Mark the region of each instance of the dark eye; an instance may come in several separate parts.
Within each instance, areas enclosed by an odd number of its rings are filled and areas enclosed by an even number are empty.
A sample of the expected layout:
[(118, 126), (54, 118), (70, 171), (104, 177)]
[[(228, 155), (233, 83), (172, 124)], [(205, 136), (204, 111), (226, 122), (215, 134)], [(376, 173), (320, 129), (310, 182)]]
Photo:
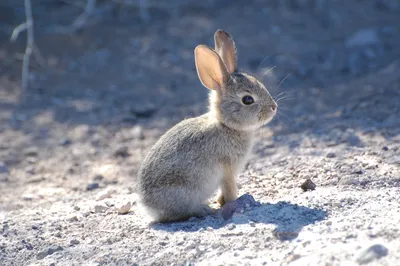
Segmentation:
[(247, 95), (243, 97), (242, 100), (243, 104), (248, 105), (250, 105), (254, 103), (254, 100), (252, 96)]

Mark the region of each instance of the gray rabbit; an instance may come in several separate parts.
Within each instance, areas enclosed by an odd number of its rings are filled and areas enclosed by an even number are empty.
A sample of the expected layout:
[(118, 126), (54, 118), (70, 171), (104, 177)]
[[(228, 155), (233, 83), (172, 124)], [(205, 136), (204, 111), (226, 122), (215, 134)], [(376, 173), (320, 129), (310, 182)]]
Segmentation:
[(234, 41), (228, 33), (222, 30), (217, 30), (214, 36), (215, 42), (215, 50), (205, 45), (198, 45), (195, 49), (195, 62), (199, 79), (204, 86), (210, 90), (209, 105), (209, 112), (198, 117), (186, 119), (176, 125), (165, 133), (152, 148), (144, 160), (138, 173), (139, 181), (139, 192), (142, 203), (150, 213), (155, 221), (168, 222), (184, 220), (193, 216), (202, 217), (214, 212), (206, 203), (219, 187), (221, 191), (218, 202), (221, 206), (238, 198), (238, 191), (235, 178), (244, 166), (253, 144), (255, 131), (262, 126), (272, 120), (277, 110), (277, 105), (264, 85), (255, 78), (238, 70)]

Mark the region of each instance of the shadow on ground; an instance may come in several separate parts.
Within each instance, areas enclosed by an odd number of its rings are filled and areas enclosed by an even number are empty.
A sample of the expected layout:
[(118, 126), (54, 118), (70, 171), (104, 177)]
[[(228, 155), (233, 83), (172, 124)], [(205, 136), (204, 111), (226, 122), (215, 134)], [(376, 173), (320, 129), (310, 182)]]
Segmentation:
[(235, 229), (232, 225), (247, 224), (257, 224), (259, 223), (276, 225), (276, 228), (272, 231), (275, 237), (282, 241), (296, 239), (303, 227), (325, 219), (329, 216), (326, 210), (301, 206), (283, 201), (281, 201), (273, 204), (267, 203), (263, 203), (257, 207), (253, 207), (241, 214), (234, 214), (232, 218), (228, 220), (223, 220), (220, 209), (217, 214), (200, 219), (201, 218), (192, 218), (185, 222), (169, 223), (155, 223), (151, 225), (152, 229), (170, 232), (184, 231), (187, 232), (196, 232), (210, 228), (217, 229), (217, 230), (222, 228)]

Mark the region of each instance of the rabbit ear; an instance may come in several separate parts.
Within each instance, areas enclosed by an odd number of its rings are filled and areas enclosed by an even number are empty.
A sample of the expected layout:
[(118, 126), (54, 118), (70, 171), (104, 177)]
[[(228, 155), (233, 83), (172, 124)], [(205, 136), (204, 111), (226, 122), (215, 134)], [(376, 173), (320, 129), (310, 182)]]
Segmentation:
[(225, 64), (227, 69), (230, 74), (237, 71), (237, 64), (236, 51), (235, 44), (230, 34), (220, 29), (216, 31), (214, 35), (215, 47), (216, 52), (219, 54)]
[(220, 57), (214, 50), (209, 47), (205, 45), (198, 45), (195, 49), (195, 62), (197, 70), (198, 76), (200, 80), (204, 86), (211, 90), (217, 90), (222, 88), (224, 83), (229, 79), (229, 74), (227, 70), (225, 65)]

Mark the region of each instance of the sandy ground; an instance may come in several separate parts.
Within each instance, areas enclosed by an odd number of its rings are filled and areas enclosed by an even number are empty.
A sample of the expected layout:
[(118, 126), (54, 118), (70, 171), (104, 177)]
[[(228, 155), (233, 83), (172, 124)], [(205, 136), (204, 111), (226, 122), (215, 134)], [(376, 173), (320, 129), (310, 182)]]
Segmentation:
[[(30, 89), (23, 101), (18, 100), (19, 77), (24, 38), (11, 45), (8, 40), (11, 30), (24, 19), (22, 5), (6, 0), (0, 6), (0, 265), (367, 265), (398, 265), (400, 261), (400, 52), (400, 9), (398, 1), (269, 1), (250, 1), (244, 7), (240, 2), (208, 1), (203, 3), (171, 1), (171, 7), (151, 5), (148, 23), (138, 20), (139, 10), (134, 6), (124, 6), (116, 16), (115, 7), (106, 1), (101, 3), (84, 31), (70, 35), (56, 32), (54, 25), (69, 23), (82, 10), (68, 4), (42, 0), (34, 3), (37, 43), (42, 52), (43, 62), (33, 61)], [(250, 204), (226, 221), (220, 213), (201, 219), (193, 218), (186, 222), (167, 224), (152, 224), (139, 206), (136, 191), (136, 172), (146, 153), (163, 132), (184, 118), (198, 115), (206, 111), (207, 91), (198, 81), (194, 66), (193, 49), (199, 43), (212, 45), (213, 32), (222, 27), (234, 36), (239, 52), (239, 66), (247, 71), (257, 74), (276, 97), (280, 98), (278, 115), (271, 124), (260, 130), (253, 155), (246, 169), (238, 178), (241, 195), (250, 194), (260, 204)], [(310, 178), (316, 186), (315, 190), (303, 192), (301, 185)]]

